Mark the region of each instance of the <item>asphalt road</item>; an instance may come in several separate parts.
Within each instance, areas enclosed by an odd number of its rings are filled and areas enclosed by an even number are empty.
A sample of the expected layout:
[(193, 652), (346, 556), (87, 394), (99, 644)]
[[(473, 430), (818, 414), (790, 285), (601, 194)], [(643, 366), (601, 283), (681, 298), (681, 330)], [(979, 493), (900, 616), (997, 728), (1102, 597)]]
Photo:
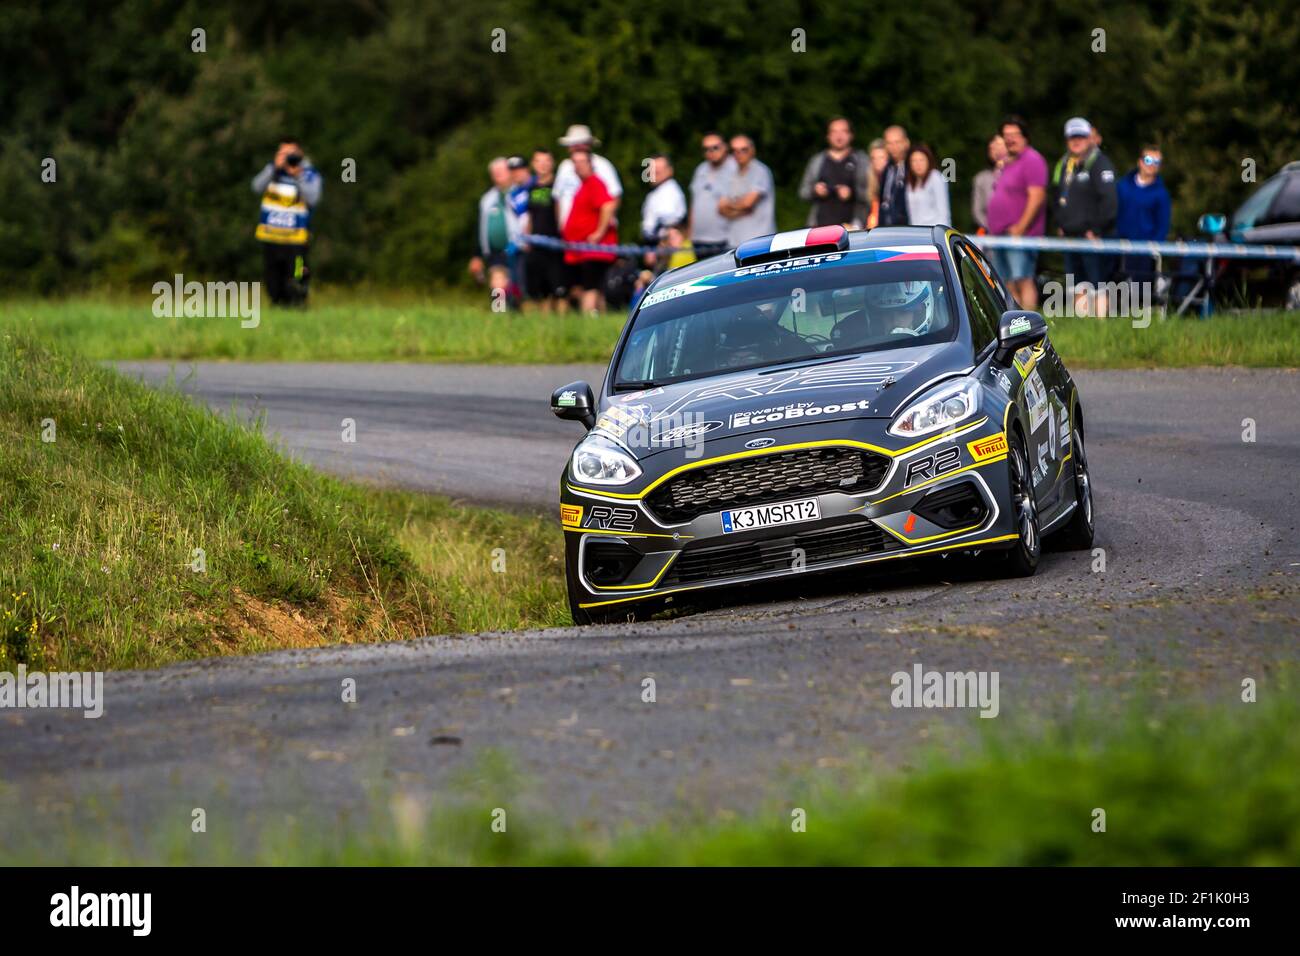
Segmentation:
[[(895, 709), (889, 675), (920, 662), (926, 669), (999, 672), (1001, 721), (1033, 720), (1068, 708), (1082, 696), (1114, 709), (1135, 698), (1236, 700), (1242, 678), (1254, 677), (1267, 694), (1280, 665), (1300, 659), (1300, 549), (1296, 532), (1300, 509), (1300, 376), (1284, 371), (1082, 372), (1104, 573), (1087, 553), (1048, 552), (1034, 579), (986, 581), (962, 564), (816, 580), (670, 622), (425, 640), (204, 661), (149, 672), (108, 674), (105, 716), (95, 721), (56, 711), (0, 712), (0, 833), (64, 826), (87, 807), (140, 840), (166, 826), (185, 828), (193, 807), (207, 807), (209, 829), (239, 840), (289, 814), (334, 821), (397, 795), (414, 802), (463, 801), (487, 814), (496, 806), (534, 824), (557, 818), (600, 827), (801, 805), (811, 787), (851, 766), (907, 766), (926, 744), (962, 746), (981, 722), (972, 711)], [(553, 507), (553, 486), (578, 427), (552, 420), (545, 403), (552, 386), (595, 373), (591, 368), (203, 365), (182, 387), (217, 406), (261, 410), (290, 449), (327, 468), (484, 501)], [(506, 780), (484, 770), (493, 752), (507, 753), (516, 773)], [(343, 417), (357, 420), (356, 445), (337, 441)], [(356, 679), (357, 703), (341, 703), (343, 679)], [(165, 366), (123, 366), (157, 382)], [(657, 684), (654, 704), (641, 699), (647, 676)], [(1256, 442), (1241, 440), (1246, 418), (1255, 420)]]
[[(547, 407), (553, 388), (581, 378), (594, 381), (604, 375), (603, 366), (500, 366), (320, 363), (282, 364), (130, 362), (117, 367), (155, 385), (174, 379), (176, 386), (223, 412), (235, 410), (246, 419), (264, 414), (267, 433), (279, 436), (288, 450), (314, 465), (348, 476), (446, 494), (476, 503), (556, 510), (558, 482), (568, 452), (584, 433), (580, 424), (556, 420)], [(344, 419), (355, 421), (355, 442), (343, 442)]]

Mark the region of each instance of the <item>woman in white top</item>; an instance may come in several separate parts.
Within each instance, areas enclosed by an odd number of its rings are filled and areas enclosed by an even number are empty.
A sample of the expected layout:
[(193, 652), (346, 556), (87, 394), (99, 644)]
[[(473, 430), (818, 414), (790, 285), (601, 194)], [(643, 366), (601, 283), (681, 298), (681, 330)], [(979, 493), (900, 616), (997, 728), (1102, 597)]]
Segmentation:
[(906, 180), (906, 199), (909, 225), (951, 225), (951, 217), (947, 182), (937, 168), (933, 151), (925, 143), (913, 146), (908, 156), (908, 170)]

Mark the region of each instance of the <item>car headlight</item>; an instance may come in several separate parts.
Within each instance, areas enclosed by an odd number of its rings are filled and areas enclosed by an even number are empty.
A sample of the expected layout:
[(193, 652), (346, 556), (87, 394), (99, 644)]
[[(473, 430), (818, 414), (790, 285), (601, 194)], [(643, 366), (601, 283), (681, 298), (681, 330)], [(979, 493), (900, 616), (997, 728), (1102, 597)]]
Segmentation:
[(642, 469), (628, 453), (613, 443), (592, 435), (580, 443), (574, 451), (571, 460), (571, 471), (575, 479), (588, 484), (620, 485), (629, 482), (641, 475)]
[(970, 417), (978, 411), (980, 387), (976, 380), (962, 379), (955, 382), (942, 383), (929, 391), (913, 402), (897, 415), (888, 430), (890, 434), (900, 437), (917, 437), (946, 428)]

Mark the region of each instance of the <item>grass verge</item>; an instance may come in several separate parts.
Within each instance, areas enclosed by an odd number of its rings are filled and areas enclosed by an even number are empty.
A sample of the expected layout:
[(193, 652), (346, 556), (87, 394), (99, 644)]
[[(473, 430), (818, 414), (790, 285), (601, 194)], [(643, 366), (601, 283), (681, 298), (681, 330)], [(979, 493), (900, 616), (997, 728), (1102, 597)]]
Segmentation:
[[(1128, 714), (1078, 714), (1036, 730), (979, 727), (982, 743), (960, 757), (937, 750), (918, 756), (913, 770), (880, 776), (850, 774), (847, 786), (791, 781), (780, 788), (789, 794), (760, 813), (733, 819), (600, 835), (581, 827), (555, 825), (512, 792), (511, 775), (500, 754), (489, 754), (463, 783), (457, 803), (431, 811), (415, 797), (397, 794), (376, 802), (368, 820), (292, 820), (266, 826), (243, 848), (229, 841), (197, 839), (185, 829), (143, 843), (106, 836), (111, 827), (67, 837), (66, 846), (41, 839), (0, 845), (0, 863), (130, 864), (256, 863), (266, 865), (757, 865), (1158, 866), (1297, 865), (1300, 857), (1300, 736), (1294, 733), (1300, 705), (1270, 681), (1265, 701), (1176, 709), (1136, 704)], [(492, 810), (506, 809), (506, 833), (491, 830)], [(806, 831), (797, 833), (791, 824), (794, 808), (806, 810)]]
[(626, 315), (598, 317), (497, 314), (480, 305), (419, 299), (358, 301), (337, 297), (315, 301), (308, 310), (289, 310), (264, 306), (256, 328), (242, 328), (238, 318), (156, 318), (149, 299), (100, 301), (88, 298), (62, 300), (0, 302), (0, 326), (18, 324), (30, 327), (48, 341), (71, 346), (90, 359), (202, 359), (268, 361), (401, 361), (479, 363), (536, 363), (607, 362)]
[[(0, 668), (99, 669), (153, 666), (187, 658), (344, 642), (388, 640), (418, 635), (566, 622), (558, 530), (542, 519), (454, 506), (441, 498), (356, 487), (284, 458), (258, 431), (200, 408), (177, 393), (155, 391), (91, 363), (50, 350), (26, 332), (0, 332), (0, 515)], [(494, 548), (506, 548), (504, 574), (492, 570)]]
[(1101, 320), (1072, 317), (1051, 320), (1051, 340), (1070, 368), (1171, 368), (1213, 366), (1300, 367), (1300, 313), (1276, 311), (1233, 314), (1219, 313), (1207, 319), (1152, 316), (1148, 327), (1134, 328), (1130, 319)]
[[(305, 311), (264, 308), (258, 328), (244, 329), (237, 318), (155, 318), (149, 300), (75, 298), (64, 300), (0, 302), (0, 324), (29, 326), (47, 340), (72, 346), (91, 359), (200, 359), (306, 361), (390, 361), (514, 363), (606, 363), (626, 316), (620, 313), (599, 317), (498, 314), (473, 301), (381, 295), (363, 300), (338, 292), (320, 297)], [(1052, 319), (1052, 338), (1072, 368), (1111, 368), (1215, 366), (1300, 367), (1300, 314), (1280, 312), (1218, 314), (1208, 319), (1153, 317), (1148, 328), (1134, 328), (1129, 319)]]

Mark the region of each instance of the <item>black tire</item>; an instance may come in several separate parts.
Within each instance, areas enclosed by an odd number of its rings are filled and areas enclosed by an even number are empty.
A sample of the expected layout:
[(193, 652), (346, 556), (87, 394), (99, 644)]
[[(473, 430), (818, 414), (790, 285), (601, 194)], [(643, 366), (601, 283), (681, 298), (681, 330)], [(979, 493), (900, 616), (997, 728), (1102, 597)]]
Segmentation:
[(1068, 523), (1059, 533), (1059, 543), (1068, 550), (1086, 550), (1092, 547), (1095, 529), (1095, 518), (1091, 485), (1085, 450), (1084, 436), (1081, 428), (1076, 427), (1072, 437), (1072, 458), (1074, 469), (1076, 507)]
[(1020, 536), (1004, 554), (1003, 574), (1008, 577), (1027, 577), (1035, 574), (1042, 552), (1042, 542), (1039, 516), (1024, 441), (1018, 432), (1012, 431), (1007, 461), (1009, 478), (1009, 497), (1007, 503)]

